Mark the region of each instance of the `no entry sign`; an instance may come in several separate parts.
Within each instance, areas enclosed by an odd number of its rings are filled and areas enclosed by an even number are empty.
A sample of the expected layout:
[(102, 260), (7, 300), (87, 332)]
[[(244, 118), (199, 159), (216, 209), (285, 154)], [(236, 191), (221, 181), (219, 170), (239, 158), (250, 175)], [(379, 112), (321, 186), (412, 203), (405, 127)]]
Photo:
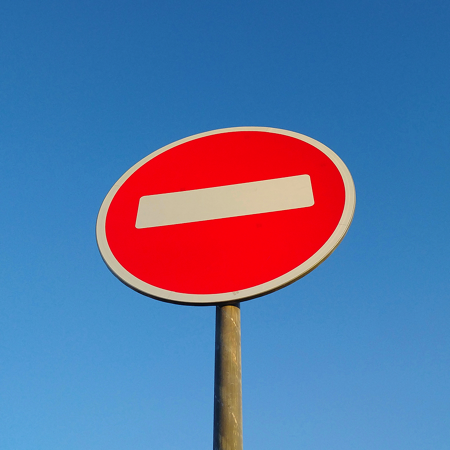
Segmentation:
[(243, 127), (217, 130), (188, 137), (155, 151), (132, 167), (120, 178), (107, 195), (101, 207), (97, 222), (97, 241), (102, 257), (112, 272), (128, 286), (146, 295), (170, 302), (189, 304), (214, 304), (244, 300), (263, 295), (287, 285), (311, 271), (335, 249), (346, 233), (353, 217), (355, 202), (355, 191), (350, 173), (339, 157), (323, 144), (301, 134), (273, 128)]

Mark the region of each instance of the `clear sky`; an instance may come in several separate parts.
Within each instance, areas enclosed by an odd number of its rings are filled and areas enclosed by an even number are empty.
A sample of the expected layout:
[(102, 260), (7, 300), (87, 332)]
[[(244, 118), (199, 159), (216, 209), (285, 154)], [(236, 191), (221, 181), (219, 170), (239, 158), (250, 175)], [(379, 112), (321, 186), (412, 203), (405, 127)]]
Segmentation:
[(170, 305), (139, 295), (116, 280), (102, 261), (95, 242), (95, 220), (104, 195), (127, 169), (154, 150), (186, 136), (223, 127), (266, 126), (287, 129), (313, 137), (333, 149), (344, 161), (354, 177), (357, 195), (356, 214), (349, 232), (333, 255), (309, 275), (277, 293), (242, 304), (243, 412), (245, 449), (360, 450), (446, 450), (450, 449), (450, 300), (449, 289), (450, 3), (446, 1), (234, 1), (105, 1), (3, 0), (0, 9), (0, 146), (2, 173), (0, 180), (1, 221), (0, 322), (0, 446), (1, 450), (212, 449), (214, 344), (214, 308)]

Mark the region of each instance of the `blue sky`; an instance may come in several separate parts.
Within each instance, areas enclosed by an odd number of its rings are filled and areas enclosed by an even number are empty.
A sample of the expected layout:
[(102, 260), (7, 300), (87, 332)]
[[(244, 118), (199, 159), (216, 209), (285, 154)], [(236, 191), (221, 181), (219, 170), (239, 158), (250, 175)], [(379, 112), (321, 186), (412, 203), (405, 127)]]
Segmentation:
[(242, 304), (243, 409), (245, 449), (446, 450), (450, 447), (450, 359), (449, 230), (450, 5), (443, 1), (308, 1), (187, 2), (4, 0), (0, 8), (0, 116), (1, 188), (0, 355), (0, 446), (1, 450), (203, 449), (212, 448), (214, 340), (214, 307), (192, 307), (167, 304), (141, 296), (120, 283), (106, 268), (95, 245), (95, 220), (103, 198), (122, 173), (151, 152), (182, 137), (219, 128), (237, 126), (269, 126), (295, 131), (315, 138), (334, 150), (351, 170), (357, 191), (356, 213), (350, 231), (335, 253), (307, 277), (274, 294)]

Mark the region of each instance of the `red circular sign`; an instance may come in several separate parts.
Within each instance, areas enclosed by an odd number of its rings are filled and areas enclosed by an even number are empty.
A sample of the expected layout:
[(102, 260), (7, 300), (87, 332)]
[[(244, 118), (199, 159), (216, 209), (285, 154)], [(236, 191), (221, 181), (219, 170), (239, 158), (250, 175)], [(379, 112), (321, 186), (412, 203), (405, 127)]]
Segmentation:
[(175, 303), (208, 304), (243, 300), (265, 294), (281, 287), (308, 273), (331, 253), (343, 238), (352, 220), (355, 202), (353, 182), (345, 165), (330, 149), (310, 138), (296, 133), (270, 128), (247, 127), (218, 130), (193, 136), (171, 144), (148, 156), (125, 173), (110, 191), (102, 205), (97, 223), (97, 239), (102, 256), (113, 273), (129, 286), (146, 295)]

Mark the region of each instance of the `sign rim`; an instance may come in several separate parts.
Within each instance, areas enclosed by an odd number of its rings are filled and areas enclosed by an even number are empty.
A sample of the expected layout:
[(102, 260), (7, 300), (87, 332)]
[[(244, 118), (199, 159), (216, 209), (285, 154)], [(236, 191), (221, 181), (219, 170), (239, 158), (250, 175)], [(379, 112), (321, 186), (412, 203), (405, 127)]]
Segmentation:
[[(97, 244), (101, 255), (109, 270), (127, 286), (142, 294), (165, 302), (188, 305), (208, 305), (232, 303), (244, 301), (266, 295), (290, 284), (308, 274), (324, 261), (338, 246), (348, 231), (353, 218), (356, 202), (356, 196), (354, 184), (350, 172), (340, 157), (329, 148), (315, 139), (299, 133), (277, 128), (251, 126), (253, 127), (235, 127), (218, 129), (193, 135), (176, 141), (161, 148), (151, 153), (135, 164), (120, 177), (110, 190), (103, 201), (98, 214), (96, 226), (96, 234)], [(297, 267), (286, 273), (265, 283), (238, 291), (215, 294), (193, 294), (181, 293), (156, 287), (139, 279), (126, 270), (117, 260), (108, 245), (105, 228), (107, 212), (115, 195), (128, 178), (141, 167), (152, 159), (164, 152), (187, 142), (212, 135), (241, 131), (256, 131), (284, 135), (298, 139), (311, 145), (324, 153), (336, 166), (343, 180), (345, 193), (345, 200), (342, 215), (337, 226), (323, 246), (309, 258)]]

